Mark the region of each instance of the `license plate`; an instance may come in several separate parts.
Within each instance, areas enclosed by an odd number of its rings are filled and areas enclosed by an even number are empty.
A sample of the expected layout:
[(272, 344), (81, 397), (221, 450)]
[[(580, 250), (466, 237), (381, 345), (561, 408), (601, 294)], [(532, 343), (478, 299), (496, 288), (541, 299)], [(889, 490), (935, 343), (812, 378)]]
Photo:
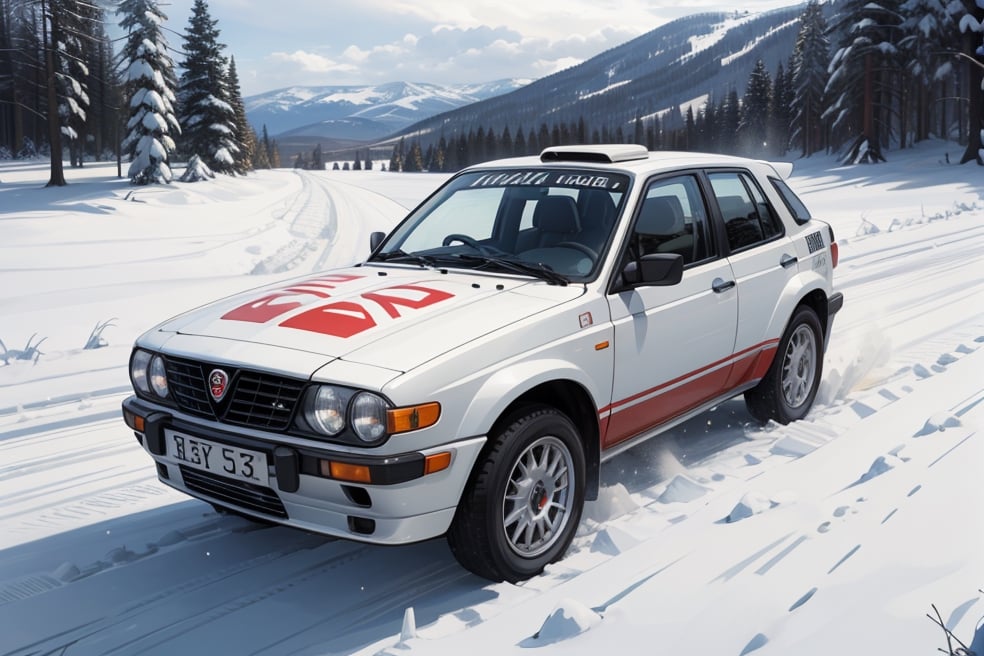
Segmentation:
[(199, 470), (268, 487), (267, 457), (264, 453), (218, 443), (165, 429), (165, 434), (168, 456), (181, 463)]

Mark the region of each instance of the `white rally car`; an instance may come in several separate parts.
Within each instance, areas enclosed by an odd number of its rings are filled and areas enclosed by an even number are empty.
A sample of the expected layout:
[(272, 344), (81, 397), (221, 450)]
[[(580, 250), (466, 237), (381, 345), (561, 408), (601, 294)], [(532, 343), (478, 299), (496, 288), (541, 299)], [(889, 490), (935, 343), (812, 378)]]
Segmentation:
[(741, 393), (753, 417), (786, 423), (804, 417), (813, 403), (834, 315), (844, 300), (831, 286), (838, 252), (831, 227), (815, 219), (784, 182), (793, 166), (715, 155), (648, 151), (638, 145), (548, 147), (540, 156), (497, 161), (461, 170), (388, 234), (373, 234), (371, 256), (361, 264), (283, 283), (222, 300), (163, 323), (138, 339), (129, 364), (135, 394), (123, 402), (123, 417), (155, 461), (160, 481), (227, 511), (316, 532), (374, 543), (404, 544), (444, 535), (462, 566), (489, 579), (519, 581), (563, 556), (575, 533), (584, 502), (598, 493), (600, 464), (608, 457)]

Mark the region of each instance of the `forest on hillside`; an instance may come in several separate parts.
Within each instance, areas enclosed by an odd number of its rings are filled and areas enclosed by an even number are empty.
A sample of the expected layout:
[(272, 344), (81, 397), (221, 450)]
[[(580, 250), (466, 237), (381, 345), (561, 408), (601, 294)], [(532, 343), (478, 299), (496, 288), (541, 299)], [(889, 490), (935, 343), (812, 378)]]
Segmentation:
[[(538, 152), (548, 145), (611, 142), (638, 142), (652, 149), (699, 150), (762, 156), (808, 155), (822, 151), (843, 153), (850, 162), (878, 162), (887, 147), (903, 148), (930, 137), (950, 139), (965, 146), (961, 161), (981, 163), (984, 122), (984, 0), (844, 0), (823, 4), (810, 0), (790, 24), (797, 34), (792, 49), (772, 71), (758, 58), (746, 80), (717, 97), (703, 89), (701, 74), (670, 82), (659, 75), (693, 46), (684, 31), (695, 29), (696, 16), (665, 25), (659, 50), (627, 57), (615, 48), (594, 58), (633, 73), (616, 87), (560, 103), (564, 81), (585, 71), (600, 70), (589, 61), (505, 95), (429, 119), (390, 140), (390, 170), (451, 171), (484, 159)], [(184, 175), (194, 179), (280, 165), (278, 149), (263, 127), (250, 126), (244, 109), (234, 57), (227, 56), (206, 0), (196, 0), (179, 44), (168, 42), (167, 17), (157, 0), (120, 0), (111, 14), (96, 0), (0, 0), (0, 159), (48, 157), (51, 163), (50, 185), (64, 185), (63, 165), (83, 166), (86, 161), (116, 159), (127, 164), (127, 175), (134, 184), (166, 183), (172, 180), (171, 162), (187, 162)], [(702, 104), (655, 111), (653, 97), (688, 84), (691, 97), (706, 97)], [(293, 165), (323, 167), (326, 159), (319, 149), (308, 158), (299, 154)], [(694, 53), (708, 74), (722, 64), (719, 57)], [(758, 22), (750, 20), (736, 36), (752, 44)], [(112, 20), (126, 36), (118, 45), (106, 34)], [(357, 167), (371, 160), (369, 148), (353, 155)]]

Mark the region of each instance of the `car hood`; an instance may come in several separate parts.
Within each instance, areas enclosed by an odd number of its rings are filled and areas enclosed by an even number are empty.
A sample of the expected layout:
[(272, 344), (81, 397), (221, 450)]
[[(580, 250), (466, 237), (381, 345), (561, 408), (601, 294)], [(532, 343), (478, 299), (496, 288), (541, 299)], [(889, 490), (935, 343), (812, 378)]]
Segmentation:
[(312, 370), (336, 358), (404, 372), (477, 338), (584, 294), (583, 285), (557, 286), (515, 277), (429, 269), (366, 266), (342, 269), (285, 282), (233, 296), (173, 318), (157, 327), (160, 332), (201, 336), (287, 348), (319, 356), (312, 360)]

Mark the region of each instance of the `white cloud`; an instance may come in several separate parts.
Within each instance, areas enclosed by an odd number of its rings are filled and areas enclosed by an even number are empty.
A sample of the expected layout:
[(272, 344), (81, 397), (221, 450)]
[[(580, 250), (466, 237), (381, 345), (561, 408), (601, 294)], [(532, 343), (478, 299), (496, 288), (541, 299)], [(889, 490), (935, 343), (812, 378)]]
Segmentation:
[(325, 73), (330, 72), (355, 72), (357, 68), (349, 64), (339, 63), (317, 54), (299, 50), (292, 53), (278, 52), (271, 53), (270, 57), (274, 62), (295, 64), (303, 72)]

